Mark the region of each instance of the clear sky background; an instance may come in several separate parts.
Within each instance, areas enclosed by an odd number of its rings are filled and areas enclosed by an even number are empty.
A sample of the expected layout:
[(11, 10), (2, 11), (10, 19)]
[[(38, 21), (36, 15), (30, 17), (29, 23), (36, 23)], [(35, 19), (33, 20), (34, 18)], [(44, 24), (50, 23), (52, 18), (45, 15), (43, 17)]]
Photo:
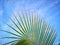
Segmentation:
[[(9, 16), (13, 17), (12, 16), (13, 13), (18, 11), (18, 10), (22, 11), (20, 10), (26, 11), (24, 10), (29, 10), (31, 12), (38, 13), (38, 14), (41, 18), (45, 20), (50, 24), (57, 30), (58, 34), (58, 35), (54, 43), (54, 45), (58, 45), (56, 44), (60, 42), (60, 0), (0, 0), (0, 30), (4, 28), (4, 29), (7, 28), (4, 24), (3, 22), (6, 22), (10, 24), (9, 21), (8, 15)], [(1, 31), (0, 34), (0, 36), (6, 35), (5, 34), (4, 35)], [(0, 41), (0, 44), (4, 42), (2, 41)]]

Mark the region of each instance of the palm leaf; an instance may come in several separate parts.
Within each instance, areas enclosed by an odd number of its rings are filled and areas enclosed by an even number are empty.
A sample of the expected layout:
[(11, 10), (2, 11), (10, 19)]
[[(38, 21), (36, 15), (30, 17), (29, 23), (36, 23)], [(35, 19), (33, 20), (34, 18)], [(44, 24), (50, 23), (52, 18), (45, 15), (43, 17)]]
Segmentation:
[(0, 39), (10, 38), (13, 39), (21, 39), (17, 37), (1, 37)]
[(8, 33), (18, 37), (22, 37), (21, 36), (8, 31), (4, 30), (0, 30), (0, 31)]
[[(2, 38), (0, 38), (0, 39), (5, 39), (6, 38), (8, 39), (8, 38), (11, 38), (11, 39), (17, 39), (16, 42), (14, 40), (10, 42), (5, 43), (5, 45), (8, 44), (12, 43), (12, 45), (53, 45), (54, 42), (56, 38), (57, 35), (57, 33), (54, 28), (53, 29), (51, 25), (46, 22), (46, 21), (44, 21), (38, 17), (37, 15), (34, 15), (34, 14), (30, 15), (29, 13), (26, 13), (26, 15), (24, 15), (24, 13), (22, 13), (22, 17), (18, 11), (18, 17), (20, 18), (18, 19), (17, 16), (14, 14), (14, 17), (16, 19), (17, 23), (15, 22), (15, 20), (12, 19), (11, 17), (10, 19), (12, 22), (16, 26), (17, 29), (15, 29), (15, 27), (13, 27), (8, 24), (6, 24), (7, 26), (14, 30), (14, 31), (17, 32), (18, 34), (15, 34), (14, 32), (10, 32), (5, 30), (0, 30), (1, 31), (17, 36), (17, 37), (2, 37)], [(20, 25), (17, 25), (17, 23)], [(13, 43), (12, 42), (13, 42)], [(4, 44), (3, 45), (4, 45)]]
[(9, 42), (8, 42), (4, 44), (1, 45), (4, 45), (10, 44), (17, 41), (19, 40), (14, 40)]

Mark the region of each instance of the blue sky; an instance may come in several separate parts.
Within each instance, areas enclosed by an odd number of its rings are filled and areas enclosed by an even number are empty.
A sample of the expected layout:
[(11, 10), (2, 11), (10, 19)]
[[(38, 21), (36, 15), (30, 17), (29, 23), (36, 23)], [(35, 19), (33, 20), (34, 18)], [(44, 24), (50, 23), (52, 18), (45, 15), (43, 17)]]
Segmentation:
[[(4, 28), (2, 27), (6, 28), (8, 27), (5, 27), (4, 23), (2, 22), (7, 22), (8, 24), (10, 20), (9, 20), (8, 16), (11, 16), (11, 18), (13, 13), (19, 11), (17, 10), (23, 11), (21, 10), (25, 11), (28, 11), (29, 9), (29, 11), (34, 13), (38, 13), (38, 14), (41, 18), (45, 20), (50, 24), (57, 30), (58, 34), (58, 35), (55, 41), (54, 45), (58, 45), (56, 44), (60, 42), (60, 0), (0, 0), (0, 30)], [(1, 32), (0, 35), (3, 35)], [(0, 43), (2, 43), (1, 41)]]

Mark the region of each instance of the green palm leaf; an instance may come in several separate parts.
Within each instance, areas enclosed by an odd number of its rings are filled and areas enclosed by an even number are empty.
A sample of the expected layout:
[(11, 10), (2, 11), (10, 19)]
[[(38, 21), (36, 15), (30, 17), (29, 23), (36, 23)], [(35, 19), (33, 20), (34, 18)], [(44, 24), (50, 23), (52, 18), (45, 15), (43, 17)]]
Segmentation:
[[(14, 17), (16, 19), (17, 23), (15, 22), (16, 21), (11, 18), (10, 19), (14, 25), (15, 25), (17, 29), (16, 29), (8, 24), (5, 24), (19, 34), (15, 34), (14, 32), (10, 32), (5, 30), (0, 30), (1, 31), (11, 34), (17, 37), (12, 37), (14, 36), (10, 37), (12, 36), (8, 37), (4, 37), (0, 38), (1, 39), (5, 39), (5, 38), (9, 39), (9, 38), (13, 39), (17, 39), (12, 41), (11, 41), (1, 45), (4, 45), (12, 43), (10, 44), (13, 45), (53, 45), (54, 42), (56, 38), (57, 34), (58, 33), (54, 30), (55, 29), (50, 26), (52, 25), (47, 24), (47, 22), (42, 20), (37, 16), (33, 14), (31, 15), (27, 13), (26, 14), (25, 16), (23, 12), (21, 17), (20, 13), (19, 15), (19, 11), (18, 14), (19, 20), (15, 14)], [(19, 25), (17, 25), (18, 22)]]

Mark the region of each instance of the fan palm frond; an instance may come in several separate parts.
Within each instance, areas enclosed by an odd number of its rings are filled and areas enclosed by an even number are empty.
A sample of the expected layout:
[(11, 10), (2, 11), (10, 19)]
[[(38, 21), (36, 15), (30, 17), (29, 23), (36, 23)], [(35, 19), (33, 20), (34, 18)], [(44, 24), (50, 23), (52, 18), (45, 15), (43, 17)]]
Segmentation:
[[(11, 18), (10, 19), (12, 22), (16, 27), (18, 29), (15, 29), (15, 27), (13, 27), (8, 24), (6, 24), (6, 25), (19, 34), (15, 34), (14, 32), (10, 32), (5, 30), (0, 30), (1, 31), (14, 35), (15, 37), (10, 36), (12, 37), (4, 37), (0, 38), (1, 39), (5, 39), (5, 38), (9, 39), (9, 38), (13, 39), (17, 39), (12, 41), (11, 41), (1, 45), (4, 45), (12, 43), (10, 44), (13, 45), (53, 45), (54, 42), (56, 38), (57, 34), (57, 32), (53, 29), (55, 28), (50, 27), (52, 26), (46, 23), (48, 22), (44, 21), (37, 16), (36, 16), (32, 14), (33, 15), (26, 14), (25, 16), (23, 12), (21, 17), (19, 13), (18, 14), (19, 20), (15, 14), (14, 17), (16, 19), (17, 23), (15, 22), (16, 21)], [(17, 25), (18, 22), (19, 25)]]

